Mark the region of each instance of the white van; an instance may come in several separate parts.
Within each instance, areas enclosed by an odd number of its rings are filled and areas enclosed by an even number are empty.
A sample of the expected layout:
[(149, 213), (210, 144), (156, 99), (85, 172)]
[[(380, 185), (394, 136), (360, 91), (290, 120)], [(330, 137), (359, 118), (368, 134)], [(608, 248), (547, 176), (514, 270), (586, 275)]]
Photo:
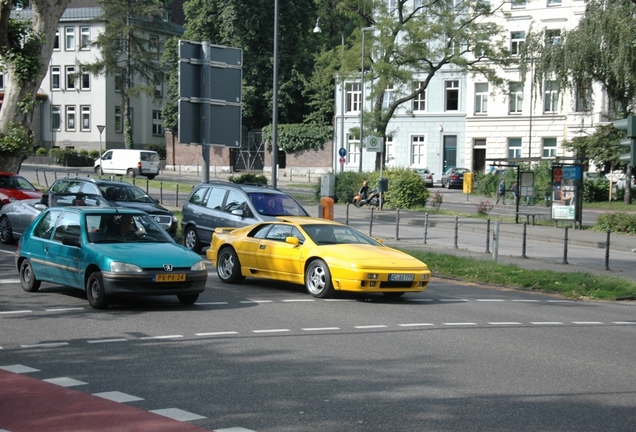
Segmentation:
[(138, 175), (146, 176), (149, 179), (153, 179), (159, 172), (160, 159), (157, 152), (149, 150), (121, 149), (112, 149), (105, 152), (102, 157), (96, 160), (94, 164), (95, 172), (99, 174), (108, 174), (125, 175), (129, 177), (134, 177)]

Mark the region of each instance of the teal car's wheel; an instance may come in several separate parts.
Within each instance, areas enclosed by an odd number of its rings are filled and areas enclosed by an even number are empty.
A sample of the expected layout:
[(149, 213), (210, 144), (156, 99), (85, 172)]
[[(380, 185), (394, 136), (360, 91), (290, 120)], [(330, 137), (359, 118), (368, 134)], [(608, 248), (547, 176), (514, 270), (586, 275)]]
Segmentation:
[(86, 288), (86, 293), (88, 301), (91, 307), (97, 309), (101, 309), (105, 308), (108, 304), (107, 298), (105, 292), (102, 276), (101, 272), (95, 270), (89, 277), (87, 281)]
[(332, 281), (330, 271), (326, 263), (323, 260), (317, 259), (308, 264), (305, 274), (305, 285), (307, 290), (313, 297), (320, 298), (328, 298), (333, 296), (335, 292)]
[(32, 265), (28, 259), (25, 259), (21, 264), (19, 273), (20, 279), (20, 283), (25, 292), (37, 292), (42, 282), (36, 279), (33, 269)]
[(202, 245), (200, 241), (195, 227), (189, 226), (185, 229), (184, 238), (184, 246), (189, 249), (199, 254), (202, 248)]
[(219, 251), (217, 258), (217, 273), (222, 282), (227, 283), (236, 283), (245, 279), (241, 272), (241, 266), (238, 257), (233, 249), (229, 247), (225, 247)]
[(199, 298), (199, 294), (193, 294), (189, 295), (179, 295), (177, 296), (180, 303), (186, 305), (190, 305), (195, 303), (198, 299)]

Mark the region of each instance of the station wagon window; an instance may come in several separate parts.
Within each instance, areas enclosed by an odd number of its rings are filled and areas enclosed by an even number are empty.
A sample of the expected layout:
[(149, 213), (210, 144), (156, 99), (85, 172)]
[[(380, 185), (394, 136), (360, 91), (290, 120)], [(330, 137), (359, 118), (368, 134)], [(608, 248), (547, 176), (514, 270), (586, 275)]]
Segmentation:
[(217, 210), (221, 210), (223, 202), (226, 192), (226, 190), (221, 188), (211, 188), (207, 198), (206, 207)]
[(206, 188), (199, 188), (199, 189), (193, 192), (189, 199), (189, 202), (193, 204), (199, 205), (203, 205), (205, 195), (208, 189)]
[(32, 236), (41, 238), (49, 239), (50, 237), (56, 222), (62, 211), (61, 209), (53, 209), (47, 213), (40, 219), (35, 227)]
[(232, 212), (232, 211), (241, 209), (245, 210), (248, 208), (245, 199), (243, 195), (235, 191), (230, 191), (227, 198), (225, 208), (224, 206), (224, 211), (228, 212)]

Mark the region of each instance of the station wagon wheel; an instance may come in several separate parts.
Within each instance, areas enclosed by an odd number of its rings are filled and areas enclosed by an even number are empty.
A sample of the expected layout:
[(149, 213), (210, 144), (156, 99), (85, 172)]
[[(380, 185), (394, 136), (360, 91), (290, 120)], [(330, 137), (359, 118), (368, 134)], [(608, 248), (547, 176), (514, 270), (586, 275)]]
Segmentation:
[(11, 224), (7, 216), (3, 216), (0, 220), (0, 241), (4, 244), (11, 244), (15, 243), (13, 236)]
[(25, 259), (21, 264), (19, 273), (20, 279), (20, 283), (23, 289), (27, 292), (35, 292), (39, 289), (41, 282), (36, 279), (32, 266), (29, 260)]
[(305, 274), (305, 285), (307, 290), (313, 297), (320, 298), (328, 298), (333, 296), (335, 292), (333, 286), (330, 271), (326, 263), (323, 260), (317, 259), (308, 264)]
[(135, 176), (135, 173), (133, 169), (128, 169), (126, 173), (127, 177), (132, 178), (136, 177)]
[(88, 301), (91, 306), (96, 309), (102, 309), (106, 307), (108, 303), (106, 298), (102, 275), (100, 271), (94, 271), (89, 277), (87, 281), (86, 288), (86, 293)]
[(222, 282), (227, 283), (236, 283), (245, 279), (241, 272), (241, 265), (235, 251), (230, 247), (225, 247), (218, 253), (217, 262), (217, 273)]
[(198, 253), (202, 250), (202, 245), (198, 237), (195, 227), (189, 226), (185, 229), (184, 238), (184, 246), (194, 252)]
[(177, 295), (177, 297), (180, 303), (185, 305), (189, 305), (193, 304), (198, 300), (199, 296), (199, 294), (192, 294), (188, 295)]

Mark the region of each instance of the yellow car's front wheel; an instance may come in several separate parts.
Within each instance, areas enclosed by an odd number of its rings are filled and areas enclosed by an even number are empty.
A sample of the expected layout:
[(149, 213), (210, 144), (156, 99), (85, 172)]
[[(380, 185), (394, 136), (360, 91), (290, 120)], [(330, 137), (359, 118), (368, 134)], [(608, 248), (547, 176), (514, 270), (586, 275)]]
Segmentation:
[(225, 283), (235, 283), (240, 282), (245, 279), (241, 272), (241, 264), (235, 251), (230, 247), (225, 247), (219, 251), (217, 259), (217, 273), (221, 281)]
[(315, 259), (308, 264), (305, 274), (305, 285), (307, 290), (313, 297), (320, 298), (328, 298), (333, 296), (334, 292), (333, 283), (331, 277), (330, 271), (326, 263), (320, 259)]

